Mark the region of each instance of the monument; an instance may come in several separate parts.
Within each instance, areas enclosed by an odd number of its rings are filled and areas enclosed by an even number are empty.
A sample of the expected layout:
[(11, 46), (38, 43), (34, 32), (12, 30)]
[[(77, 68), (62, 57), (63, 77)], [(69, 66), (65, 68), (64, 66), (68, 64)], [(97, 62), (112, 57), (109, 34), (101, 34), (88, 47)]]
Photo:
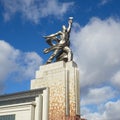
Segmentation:
[(48, 97), (48, 103), (46, 103), (48, 107), (43, 111), (48, 113), (45, 120), (80, 120), (80, 100), (79, 75), (79, 71), (77, 65), (73, 60), (73, 54), (70, 48), (70, 41), (69, 36), (70, 38), (70, 33), (72, 26), (73, 19), (71, 16), (68, 21), (68, 27), (67, 27), (64, 25), (62, 26), (62, 30), (48, 36), (44, 36), (44, 37), (46, 41), (50, 46), (49, 48), (44, 49), (44, 53), (46, 54), (52, 51), (53, 51), (52, 55), (49, 57), (45, 65), (40, 66), (39, 70), (37, 72), (36, 70), (35, 80), (34, 78), (31, 82), (31, 89), (35, 89), (47, 87), (49, 92)]
[(40, 66), (39, 70), (37, 71), (36, 72), (35, 79), (31, 80), (31, 89), (27, 91), (24, 91), (16, 93), (1, 95), (0, 98), (0, 120), (22, 120), (20, 119), (27, 120), (80, 120), (80, 100), (79, 75), (79, 71), (77, 65), (73, 60), (73, 54), (71, 49), (70, 48), (70, 39), (69, 39), (72, 26), (73, 19), (71, 16), (68, 21), (68, 27), (62, 26), (62, 30), (48, 36), (44, 36), (44, 37), (46, 41), (50, 46), (49, 48), (44, 49), (44, 53), (46, 54), (52, 51), (53, 52), (51, 56), (48, 59), (45, 65)]
[[(51, 51), (55, 51), (53, 53), (49, 58), (47, 62), (47, 64), (52, 62), (52, 61), (56, 56), (56, 61), (62, 61), (60, 60), (66, 61), (64, 62), (71, 61), (73, 59), (72, 54), (72, 52), (70, 48), (70, 40), (69, 40), (71, 28), (72, 26), (72, 19), (74, 18), (70, 17), (68, 23), (68, 28), (66, 28), (64, 24), (62, 27), (62, 31), (58, 31), (57, 33), (49, 35), (50, 36), (45, 36), (43, 37), (47, 40), (45, 41), (52, 47), (44, 49), (44, 53), (47, 53)], [(53, 41), (56, 41), (56, 44), (53, 43)]]

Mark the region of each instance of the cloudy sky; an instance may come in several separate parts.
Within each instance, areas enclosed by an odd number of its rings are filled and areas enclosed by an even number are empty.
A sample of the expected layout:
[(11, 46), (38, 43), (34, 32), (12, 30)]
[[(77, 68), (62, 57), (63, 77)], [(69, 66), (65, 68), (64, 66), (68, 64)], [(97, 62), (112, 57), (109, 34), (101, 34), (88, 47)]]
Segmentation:
[(43, 49), (48, 46), (42, 36), (51, 34), (61, 30), (61, 26), (64, 24), (67, 25), (68, 17), (73, 15), (74, 19), (73, 27), (72, 29), (70, 38), (71, 42), (71, 48), (73, 52), (74, 56), (74, 61), (77, 63), (80, 70), (81, 103), (81, 115), (89, 120), (120, 120), (120, 113), (119, 115), (120, 107), (120, 7), (120, 0), (0, 0), (0, 94), (4, 94), (16, 92), (25, 90), (29, 90), (30, 86), (30, 80), (34, 78), (35, 72), (39, 67), (41, 65), (45, 63), (49, 56), (43, 54)]

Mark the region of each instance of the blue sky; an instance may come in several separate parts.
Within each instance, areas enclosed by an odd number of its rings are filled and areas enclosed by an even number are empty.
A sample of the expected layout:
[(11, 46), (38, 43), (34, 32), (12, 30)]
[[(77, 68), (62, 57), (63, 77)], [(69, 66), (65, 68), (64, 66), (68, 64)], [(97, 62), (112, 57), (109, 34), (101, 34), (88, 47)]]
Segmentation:
[(51, 34), (61, 30), (61, 26), (64, 24), (67, 25), (68, 17), (73, 15), (74, 21), (70, 37), (71, 41), (71, 48), (73, 52), (74, 56), (74, 61), (77, 63), (80, 70), (81, 101), (81, 115), (89, 120), (120, 120), (120, 113), (119, 115), (120, 107), (120, 56), (120, 46), (119, 48), (120, 40), (120, 0), (0, 0), (0, 93), (3, 94), (16, 92), (25, 90), (29, 90), (30, 86), (30, 80), (34, 78), (36, 69), (38, 71), (39, 66), (45, 63), (49, 56), (43, 54), (43, 49), (48, 46), (42, 36)]

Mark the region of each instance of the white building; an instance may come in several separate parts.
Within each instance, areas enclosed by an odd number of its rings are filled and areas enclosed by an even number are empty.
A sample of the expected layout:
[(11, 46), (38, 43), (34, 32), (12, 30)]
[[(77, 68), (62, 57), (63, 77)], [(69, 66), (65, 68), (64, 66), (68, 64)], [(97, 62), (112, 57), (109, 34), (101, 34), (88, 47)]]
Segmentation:
[(40, 69), (36, 72), (35, 78), (31, 82), (31, 90), (12, 94), (4, 95), (0, 96), (0, 120), (80, 120), (80, 100), (79, 96), (80, 92), (79, 87), (79, 71), (77, 67), (77, 64), (73, 61), (65, 63), (64, 61), (59, 61), (61, 62), (58, 62), (41, 66), (40, 65)]
[(48, 101), (48, 88), (39, 88), (41, 89), (36, 89), (28, 91), (22, 92), (6, 95), (4, 95), (0, 96), (0, 120), (48, 120), (48, 103), (47, 105)]

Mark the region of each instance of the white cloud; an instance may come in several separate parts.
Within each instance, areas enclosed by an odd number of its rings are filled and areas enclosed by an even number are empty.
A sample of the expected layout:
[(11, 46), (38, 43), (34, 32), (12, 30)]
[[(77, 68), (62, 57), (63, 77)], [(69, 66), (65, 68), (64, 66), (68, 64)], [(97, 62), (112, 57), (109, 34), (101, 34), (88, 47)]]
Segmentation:
[(111, 81), (113, 85), (117, 86), (117, 88), (120, 88), (120, 71), (119, 71), (115, 73), (111, 80)]
[[(118, 19), (113, 18), (109, 18), (105, 20), (102, 20), (98, 18), (92, 18), (89, 22), (89, 23), (84, 26), (81, 26), (77, 23), (74, 24), (71, 34), (71, 41), (74, 58), (80, 70), (80, 76), (81, 96), (81, 112), (85, 107), (89, 110), (84, 110), (88, 112), (83, 112), (82, 115), (89, 120), (109, 120), (115, 119), (112, 117), (116, 117), (116, 120), (120, 119), (120, 117), (118, 113), (119, 109), (115, 107), (116, 108), (112, 107), (120, 102), (112, 104), (111, 112), (114, 108), (116, 112), (117, 113), (113, 112), (115, 116), (111, 116), (112, 119), (110, 119), (108, 112), (108, 107), (106, 103), (106, 107), (101, 110), (99, 110), (101, 105), (103, 105), (104, 106), (106, 102), (108, 102), (108, 104), (111, 99), (118, 99), (119, 102), (119, 95), (120, 97), (119, 89), (114, 89), (120, 87), (119, 81), (120, 75), (120, 46), (119, 48), (120, 42), (120, 20)], [(97, 112), (92, 112), (95, 111)]]
[(75, 60), (78, 64), (80, 69), (81, 81), (80, 79), (81, 85), (81, 87), (86, 89), (87, 87), (89, 88), (90, 86), (95, 87), (99, 86), (104, 83), (108, 82), (110, 80), (114, 73), (120, 69), (120, 46), (119, 48), (120, 40), (120, 21), (115, 21), (114, 19), (110, 18), (106, 20), (103, 20), (103, 21), (97, 18), (92, 18), (88, 24), (86, 26), (82, 27), (79, 26), (77, 31), (76, 33), (76, 28), (73, 28), (73, 30), (71, 36), (71, 41), (73, 49), (74, 56)]
[(105, 111), (103, 115), (106, 119), (110, 120), (114, 120), (112, 119), (116, 120), (120, 120), (120, 113), (119, 115), (120, 107), (120, 100), (119, 100), (115, 102), (108, 102), (105, 106)]
[(15, 64), (15, 58), (18, 56), (19, 52), (19, 51), (14, 49), (14, 48), (4, 41), (1, 41), (0, 39), (0, 67), (1, 65), (0, 70), (0, 81), (3, 81), (7, 76), (7, 74), (9, 74), (11, 68), (11, 71), (14, 71), (16, 65)]
[(33, 52), (26, 52), (26, 53), (21, 51), (14, 48), (8, 43), (2, 40), (0, 40), (0, 81), (1, 87), (3, 83), (4, 85), (4, 82), (8, 77), (12, 79), (20, 80), (24, 80), (31, 79), (34, 77), (35, 71), (36, 70), (37, 70), (39, 66), (42, 62), (42, 59), (37, 53)]
[(43, 0), (45, 1), (41, 0), (8, 0), (10, 1), (1, 0), (3, 4), (5, 10), (4, 17), (6, 21), (10, 20), (12, 16), (16, 14), (16, 13), (20, 13), (23, 17), (24, 18), (29, 20), (35, 23), (38, 23), (40, 19), (46, 17), (50, 15), (52, 15), (59, 18), (60, 17), (61, 17), (69, 10), (72, 5), (73, 7), (73, 2), (62, 2), (62, 3), (57, 0)]
[(115, 102), (111, 102), (111, 101), (106, 103), (106, 104), (101, 107), (103, 107), (102, 110), (104, 111), (92, 112), (87, 108), (84, 108), (82, 112), (84, 115), (82, 116), (88, 120), (120, 120), (120, 114), (119, 113), (120, 109), (119, 105), (120, 107), (120, 100), (119, 100)]
[(87, 114), (84, 118), (86, 118), (88, 120), (107, 120), (109, 119), (104, 119), (99, 113), (95, 112), (96, 113), (91, 113)]
[[(83, 97), (81, 101), (81, 105), (87, 105), (94, 104), (98, 105), (102, 103), (107, 101), (115, 96), (115, 93), (112, 88), (108, 87), (101, 87), (103, 88), (98, 88), (90, 89), (88, 93), (89, 94), (87, 94)], [(109, 93), (111, 94), (108, 94)]]

